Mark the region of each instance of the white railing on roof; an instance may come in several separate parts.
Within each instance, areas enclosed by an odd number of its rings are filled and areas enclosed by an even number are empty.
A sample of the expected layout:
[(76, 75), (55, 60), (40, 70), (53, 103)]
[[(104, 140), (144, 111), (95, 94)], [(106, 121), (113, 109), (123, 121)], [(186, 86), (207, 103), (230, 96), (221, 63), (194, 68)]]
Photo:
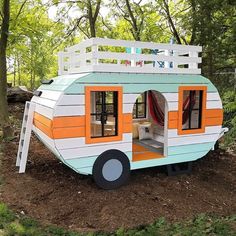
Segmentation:
[(130, 41), (98, 38), (91, 38), (73, 46), (69, 47), (63, 52), (59, 52), (58, 56), (59, 66), (59, 75), (89, 72), (118, 72), (141, 73), (164, 73), (187, 74), (200, 74), (202, 70), (198, 68), (198, 64), (201, 63), (201, 58), (198, 54), (203, 50), (201, 46), (180, 45), (174, 44), (164, 44), (149, 42)]

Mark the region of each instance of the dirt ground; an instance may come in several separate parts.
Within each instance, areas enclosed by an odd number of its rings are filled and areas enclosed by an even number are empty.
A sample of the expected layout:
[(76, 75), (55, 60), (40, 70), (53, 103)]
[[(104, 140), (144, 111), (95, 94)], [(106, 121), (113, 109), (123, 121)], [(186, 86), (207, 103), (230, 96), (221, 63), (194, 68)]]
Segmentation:
[[(158, 167), (132, 171), (129, 183), (117, 190), (105, 191), (97, 188), (91, 177), (79, 175), (61, 163), (34, 137), (30, 145), (29, 158), (26, 174), (18, 174), (15, 165), (15, 160), (17, 152), (18, 140), (5, 144), (1, 172), (3, 183), (1, 187), (0, 200), (6, 203), (15, 211), (33, 218), (45, 224), (53, 224), (74, 230), (85, 231), (113, 231), (120, 227), (129, 228), (154, 222), (158, 217), (164, 217), (171, 221), (178, 221), (182, 219), (192, 218), (199, 213), (211, 213), (224, 216), (236, 214), (236, 155), (228, 154), (221, 150), (209, 153), (206, 157), (194, 162), (192, 174), (170, 177), (165, 174), (165, 167)], [(21, 118), (23, 106), (12, 106), (11, 110), (17, 118)]]

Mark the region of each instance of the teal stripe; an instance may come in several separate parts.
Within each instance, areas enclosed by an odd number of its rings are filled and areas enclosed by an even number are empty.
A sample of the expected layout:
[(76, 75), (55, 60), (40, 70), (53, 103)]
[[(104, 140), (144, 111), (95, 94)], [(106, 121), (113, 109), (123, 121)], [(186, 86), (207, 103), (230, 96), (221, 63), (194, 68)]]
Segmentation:
[(184, 145), (178, 146), (174, 146), (168, 147), (168, 157), (173, 156), (171, 155), (176, 155), (185, 153), (189, 153), (203, 151), (208, 151), (214, 146), (215, 142), (211, 142), (207, 143), (197, 144)]
[(67, 160), (64, 161), (69, 165), (74, 167), (73, 168), (77, 169), (86, 167), (93, 166), (93, 164), (95, 161), (97, 157), (98, 156), (92, 156), (90, 157), (86, 157), (78, 158)]
[(99, 82), (104, 83), (121, 83), (119, 84), (128, 83), (136, 83), (134, 84), (143, 83), (159, 83), (157, 84), (166, 83), (179, 83), (183, 84), (187, 83), (192, 84), (198, 83), (196, 84), (206, 84), (211, 83), (209, 80), (204, 77), (200, 75), (188, 75), (160, 74), (145, 74), (137, 73), (139, 74), (133, 73), (91, 73), (88, 75), (78, 79), (75, 83), (95, 83)]
[[(110, 85), (106, 84), (78, 84), (74, 83), (65, 90), (65, 94), (83, 94), (85, 90), (84, 86), (123, 86), (123, 92), (126, 93), (141, 93), (148, 90), (156, 90), (160, 92), (178, 92), (178, 87), (179, 89), (180, 84), (122, 84), (114, 84)], [(215, 89), (211, 84), (209, 85), (205, 85), (208, 87), (208, 91), (210, 92), (214, 92), (216, 90)], [(191, 84), (185, 84), (183, 85), (189, 86), (193, 85)]]
[(208, 153), (210, 151), (208, 150), (206, 151), (196, 152), (192, 153), (188, 153), (179, 155), (175, 155), (168, 157), (154, 159), (142, 161), (131, 162), (131, 170), (143, 168), (158, 166), (170, 164), (179, 163), (185, 162), (194, 161), (202, 157)]

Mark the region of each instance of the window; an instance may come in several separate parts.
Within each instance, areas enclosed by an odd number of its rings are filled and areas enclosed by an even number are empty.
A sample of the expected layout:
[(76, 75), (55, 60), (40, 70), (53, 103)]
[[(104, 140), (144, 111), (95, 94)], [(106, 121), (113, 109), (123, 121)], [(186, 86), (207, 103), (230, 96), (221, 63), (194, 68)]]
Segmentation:
[(146, 118), (146, 113), (147, 97), (147, 92), (145, 92), (141, 94), (136, 100), (135, 105), (134, 103), (133, 114), (133, 118), (135, 119)]
[(113, 136), (117, 135), (118, 127), (117, 123), (118, 113), (118, 92), (116, 91), (99, 91), (93, 92), (92, 90), (91, 95), (93, 99), (92, 100), (92, 104), (96, 105), (92, 108), (91, 114), (90, 112), (91, 120), (91, 137), (93, 138), (100, 137)]
[(121, 137), (122, 123), (122, 87), (103, 87), (99, 86), (95, 87), (89, 87), (89, 86), (84, 89), (86, 90), (85, 95), (86, 117), (86, 143), (94, 143), (101, 142), (116, 141), (121, 140), (122, 136)]
[(187, 86), (182, 86), (179, 90), (179, 116), (178, 133), (181, 134), (187, 134), (204, 132), (205, 128), (204, 123), (205, 119), (204, 119), (206, 104), (206, 87), (202, 86), (195, 86), (191, 87)]

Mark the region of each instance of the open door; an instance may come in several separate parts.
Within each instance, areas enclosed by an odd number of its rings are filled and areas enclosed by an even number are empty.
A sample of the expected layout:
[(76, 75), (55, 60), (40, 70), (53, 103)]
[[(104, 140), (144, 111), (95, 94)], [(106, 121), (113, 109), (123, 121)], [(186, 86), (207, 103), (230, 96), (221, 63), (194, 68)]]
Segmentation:
[(153, 90), (150, 90), (143, 93), (137, 98), (133, 108), (133, 156), (132, 160), (134, 161), (149, 160), (147, 159), (161, 158), (165, 156), (165, 150), (166, 146), (165, 143), (167, 132), (167, 104), (165, 99), (161, 93)]

